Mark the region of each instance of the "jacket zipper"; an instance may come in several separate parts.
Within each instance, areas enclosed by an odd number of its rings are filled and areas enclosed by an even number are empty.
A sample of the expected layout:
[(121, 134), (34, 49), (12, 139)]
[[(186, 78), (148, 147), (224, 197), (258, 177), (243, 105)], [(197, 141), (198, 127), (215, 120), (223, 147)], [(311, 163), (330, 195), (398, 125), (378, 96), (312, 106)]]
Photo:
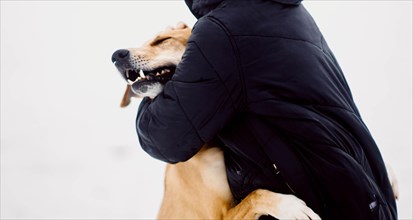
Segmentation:
[[(285, 184), (289, 189), (289, 190), (295, 194), (295, 192), (283, 177), (281, 175), (281, 177), (283, 180)], [(276, 175), (280, 174), (280, 171), (275, 164), (273, 164), (274, 170), (275, 168), (275, 173)]]

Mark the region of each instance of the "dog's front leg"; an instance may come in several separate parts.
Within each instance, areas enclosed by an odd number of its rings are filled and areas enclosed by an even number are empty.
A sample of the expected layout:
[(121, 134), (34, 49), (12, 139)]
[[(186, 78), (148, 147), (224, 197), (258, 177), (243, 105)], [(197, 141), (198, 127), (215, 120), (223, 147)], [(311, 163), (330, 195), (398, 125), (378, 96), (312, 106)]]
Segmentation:
[(266, 215), (270, 215), (279, 219), (321, 219), (318, 215), (311, 210), (304, 202), (293, 195), (289, 195), (277, 193), (262, 189), (258, 189), (249, 194), (249, 195), (236, 206), (231, 209), (224, 215), (224, 219), (257, 219), (261, 216)]

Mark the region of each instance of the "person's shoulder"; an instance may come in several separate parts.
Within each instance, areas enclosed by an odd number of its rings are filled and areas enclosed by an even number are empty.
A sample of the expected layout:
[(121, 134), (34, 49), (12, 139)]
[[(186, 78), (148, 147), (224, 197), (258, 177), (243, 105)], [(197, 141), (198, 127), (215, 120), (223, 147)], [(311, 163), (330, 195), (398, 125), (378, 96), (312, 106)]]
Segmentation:
[(220, 31), (222, 28), (222, 22), (214, 16), (210, 16), (208, 13), (208, 15), (201, 17), (195, 24), (193, 28), (193, 32), (206, 31), (211, 30)]
[(225, 28), (221, 23), (212, 17), (210, 16), (205, 16), (201, 18), (200, 18), (194, 26), (189, 40), (188, 42), (196, 42), (214, 39), (218, 38), (216, 37), (218, 36), (227, 35)]

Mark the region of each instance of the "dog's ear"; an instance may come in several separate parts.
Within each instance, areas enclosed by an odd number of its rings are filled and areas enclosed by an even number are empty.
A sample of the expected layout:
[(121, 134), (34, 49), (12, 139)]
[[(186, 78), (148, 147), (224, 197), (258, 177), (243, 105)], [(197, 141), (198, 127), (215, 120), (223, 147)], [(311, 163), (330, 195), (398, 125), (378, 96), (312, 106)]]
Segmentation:
[(128, 84), (124, 93), (124, 95), (121, 102), (120, 106), (123, 108), (129, 105), (131, 101), (131, 97), (135, 97), (137, 95), (135, 94), (134, 94), (131, 88), (131, 85)]
[(175, 28), (178, 29), (184, 29), (188, 27), (184, 22), (180, 21), (181, 22), (178, 22)]

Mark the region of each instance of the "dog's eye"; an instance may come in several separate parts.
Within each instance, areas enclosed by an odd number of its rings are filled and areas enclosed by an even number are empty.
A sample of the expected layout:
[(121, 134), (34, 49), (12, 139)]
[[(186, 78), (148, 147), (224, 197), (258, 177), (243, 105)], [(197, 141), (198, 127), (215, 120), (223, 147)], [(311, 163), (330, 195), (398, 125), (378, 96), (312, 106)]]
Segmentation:
[(168, 38), (164, 38), (158, 39), (151, 43), (151, 46), (155, 46), (163, 43), (172, 38), (170, 37), (166, 37)]

